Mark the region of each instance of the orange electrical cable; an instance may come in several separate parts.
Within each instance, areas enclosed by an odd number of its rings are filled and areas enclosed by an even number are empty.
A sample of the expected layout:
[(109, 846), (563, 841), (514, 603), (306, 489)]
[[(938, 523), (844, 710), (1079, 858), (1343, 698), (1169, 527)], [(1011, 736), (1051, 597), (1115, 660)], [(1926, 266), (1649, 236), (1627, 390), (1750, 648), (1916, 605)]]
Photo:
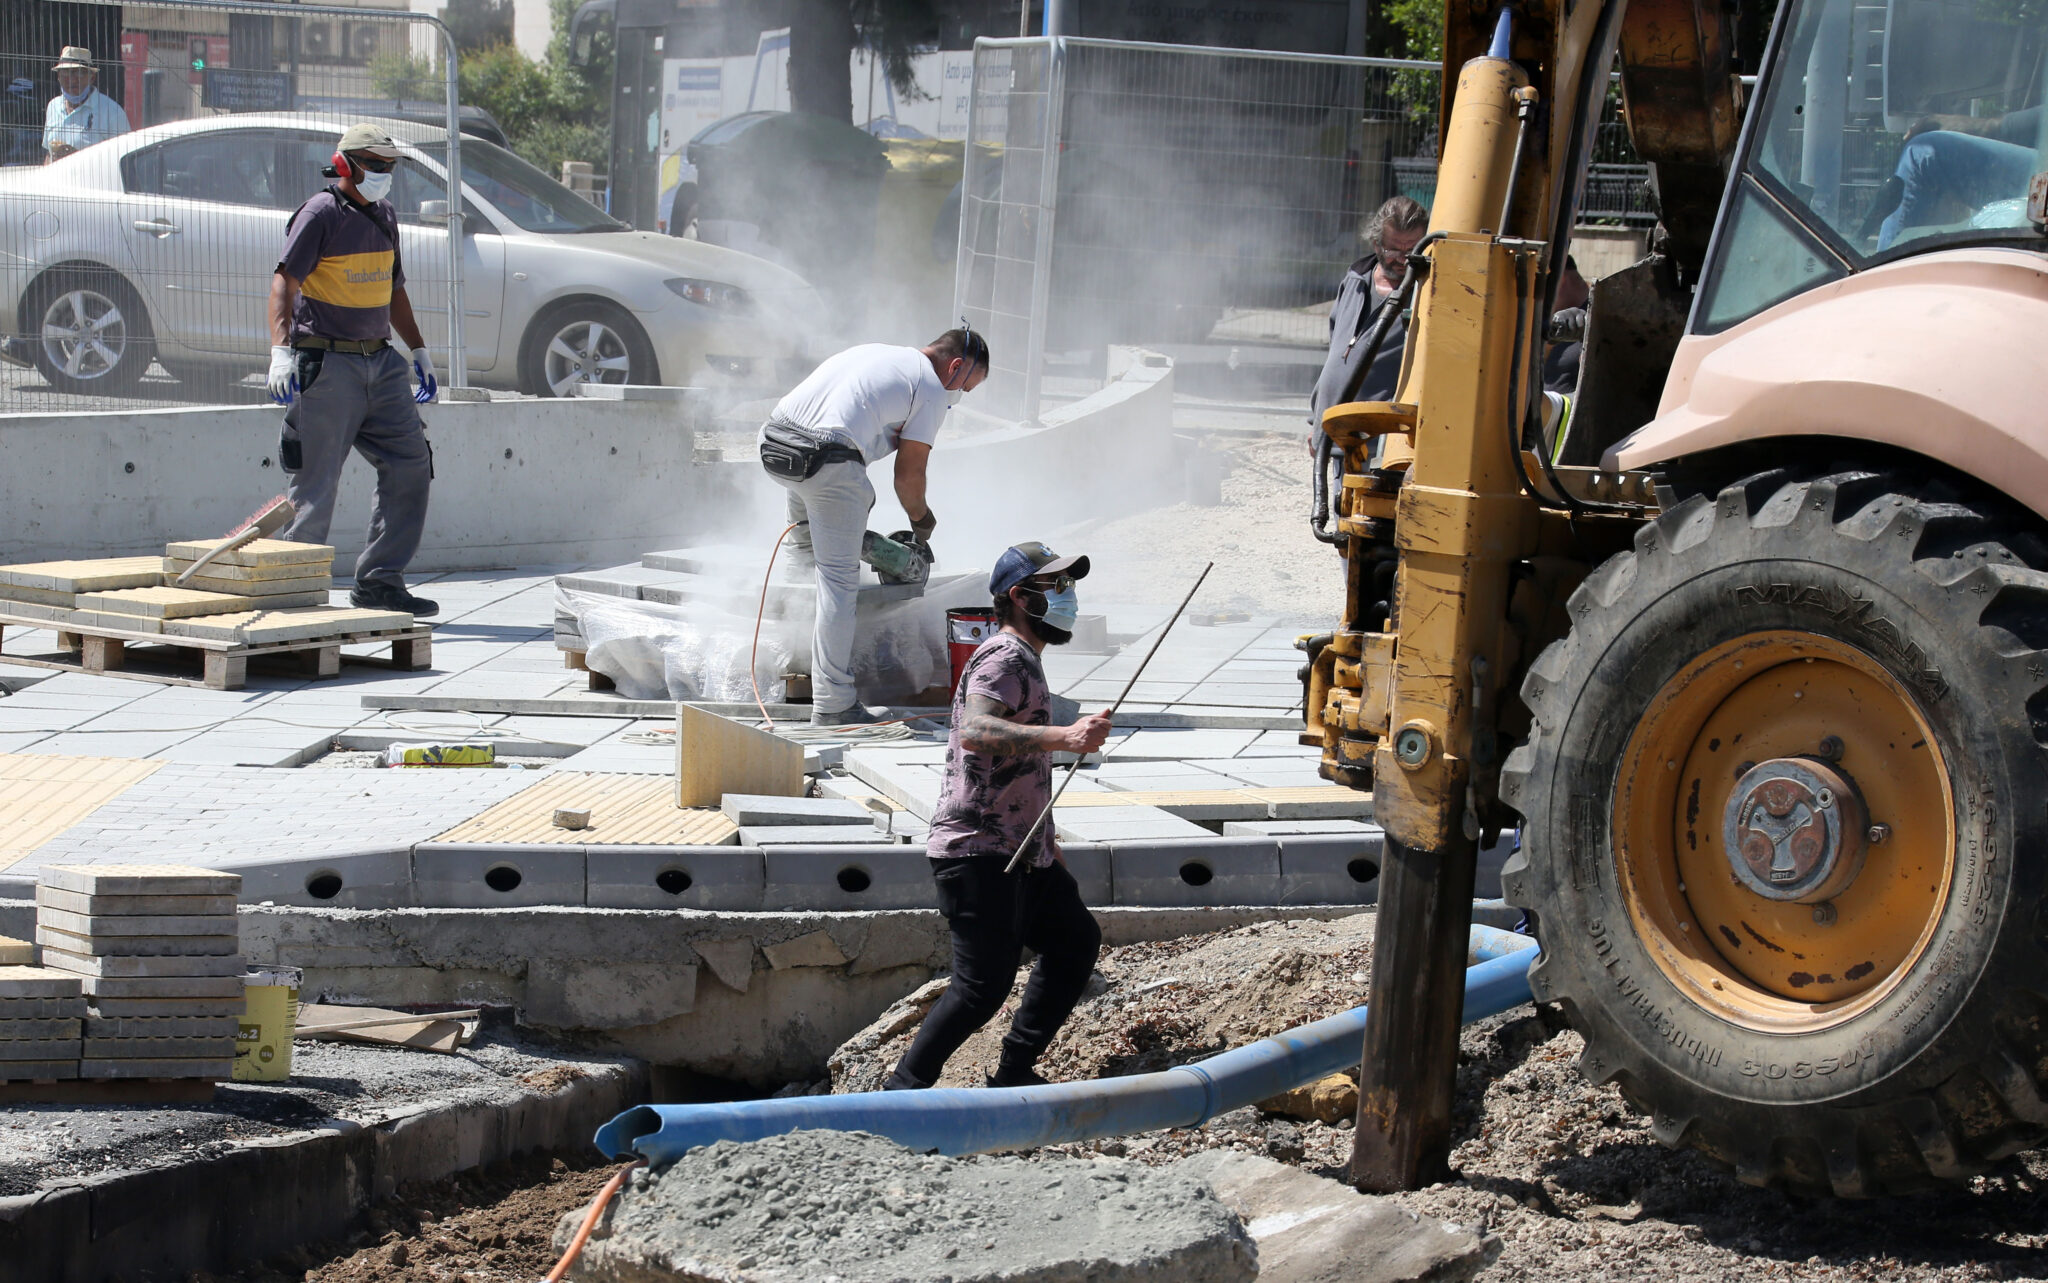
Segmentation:
[(763, 581), (750, 651), (749, 676), (755, 700), (769, 731), (773, 732), (774, 724), (759, 690), (757, 672), (758, 641), (765, 613), (765, 601), (775, 560), (786, 537), (799, 523), (790, 523), (780, 534), (774, 544)]
[(603, 1211), (617, 1193), (630, 1172), (646, 1163), (644, 1158), (622, 1167), (615, 1172), (598, 1194), (562, 1258), (545, 1278), (544, 1283), (560, 1283), (581, 1253)]

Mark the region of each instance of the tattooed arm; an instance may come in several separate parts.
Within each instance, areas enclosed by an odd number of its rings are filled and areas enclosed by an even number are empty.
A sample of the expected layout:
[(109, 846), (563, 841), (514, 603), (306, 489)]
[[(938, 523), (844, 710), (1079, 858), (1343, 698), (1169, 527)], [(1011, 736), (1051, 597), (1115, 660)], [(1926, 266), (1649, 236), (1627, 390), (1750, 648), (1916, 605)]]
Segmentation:
[(971, 751), (991, 755), (1015, 755), (1061, 751), (1084, 753), (1098, 749), (1106, 740), (1110, 725), (1107, 713), (1093, 715), (1067, 726), (1030, 726), (1009, 720), (1010, 708), (991, 697), (971, 694), (966, 697), (961, 735), (962, 746)]

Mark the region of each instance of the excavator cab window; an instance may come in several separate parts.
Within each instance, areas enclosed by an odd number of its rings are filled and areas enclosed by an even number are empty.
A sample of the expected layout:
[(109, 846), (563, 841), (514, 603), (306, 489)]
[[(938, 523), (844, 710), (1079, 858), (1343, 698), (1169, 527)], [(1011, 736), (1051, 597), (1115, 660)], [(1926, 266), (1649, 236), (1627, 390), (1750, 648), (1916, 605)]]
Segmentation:
[(2025, 212), (2029, 185), (2048, 158), (2048, 7), (2015, 0), (1799, 0), (1782, 13), (1760, 105), (1747, 133), (1741, 168), (1725, 209), (1693, 322), (1695, 332), (1715, 333), (1809, 287), (1896, 257), (1959, 244), (2042, 241)]

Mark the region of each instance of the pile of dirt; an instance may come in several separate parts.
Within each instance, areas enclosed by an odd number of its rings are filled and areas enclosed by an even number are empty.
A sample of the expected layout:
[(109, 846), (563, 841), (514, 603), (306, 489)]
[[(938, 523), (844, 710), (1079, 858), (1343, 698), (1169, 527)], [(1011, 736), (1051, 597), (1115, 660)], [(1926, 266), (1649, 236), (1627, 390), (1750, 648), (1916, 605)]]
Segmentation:
[[(1374, 919), (1370, 913), (1324, 921), (1263, 922), (1230, 931), (1106, 949), (1087, 993), (1038, 1068), (1059, 1082), (1161, 1071), (1348, 1010), (1363, 1001)], [(879, 1089), (914, 1035), (918, 1020), (945, 987), (939, 980), (906, 997), (840, 1048), (830, 1060), (831, 1090), (840, 1093)], [(1023, 972), (1002, 1012), (950, 1059), (938, 1086), (980, 1086), (1000, 1061), (1000, 1045), (1029, 972)]]
[[(626, 1283), (652, 1278), (787, 1283), (829, 1278), (852, 1283), (975, 1283), (1047, 1283), (1083, 1279), (1117, 1283), (1248, 1283), (1257, 1273), (1256, 1254), (1238, 1218), (1206, 1184), (1192, 1176), (1095, 1157), (1029, 1162), (999, 1155), (957, 1159), (913, 1152), (884, 1138), (858, 1132), (801, 1131), (744, 1143), (723, 1141), (690, 1150), (660, 1173), (637, 1169), (578, 1260), (571, 1278)], [(565, 1250), (581, 1219), (571, 1212), (557, 1226), (556, 1246)]]
[[(1453, 1180), (1396, 1199), (1409, 1210), (1498, 1234), (1504, 1251), (1480, 1277), (1487, 1283), (1546, 1283), (1563, 1277), (1717, 1283), (1736, 1278), (1947, 1283), (1994, 1279), (2048, 1279), (2048, 1154), (2023, 1153), (1998, 1173), (1942, 1193), (1867, 1202), (1814, 1201), (1751, 1188), (1693, 1153), (1665, 1149), (1615, 1087), (1589, 1084), (1575, 1068), (1584, 1043), (1555, 1013), (1523, 1006), (1463, 1030), (1454, 1109)], [(1221, 934), (1105, 951), (1100, 968), (1107, 985), (1085, 1000), (1040, 1067), (1059, 1081), (1163, 1068), (1355, 1005), (1365, 994), (1373, 918), (1369, 914), (1329, 923), (1270, 923)], [(1154, 1166), (1217, 1148), (1264, 1154), (1331, 1178), (1344, 1178), (1352, 1149), (1351, 1122), (1280, 1118), (1245, 1107), (1190, 1128), (1033, 1151), (1044, 1158), (1103, 1153)], [(834, 1058), (833, 1081), (838, 1090), (860, 1090), (885, 1075), (915, 1029), (917, 1003), (906, 1002), (889, 1034), (862, 1051), (852, 1041)], [(945, 1085), (978, 1084), (994, 1059), (1016, 999), (948, 1065)]]
[(566, 1157), (528, 1156), (433, 1183), (404, 1187), (363, 1214), (345, 1242), (310, 1242), (291, 1254), (235, 1274), (194, 1274), (187, 1283), (496, 1283), (528, 1283), (546, 1274), (560, 1257), (549, 1240), (554, 1227), (566, 1212), (580, 1217), (616, 1168), (593, 1153)]

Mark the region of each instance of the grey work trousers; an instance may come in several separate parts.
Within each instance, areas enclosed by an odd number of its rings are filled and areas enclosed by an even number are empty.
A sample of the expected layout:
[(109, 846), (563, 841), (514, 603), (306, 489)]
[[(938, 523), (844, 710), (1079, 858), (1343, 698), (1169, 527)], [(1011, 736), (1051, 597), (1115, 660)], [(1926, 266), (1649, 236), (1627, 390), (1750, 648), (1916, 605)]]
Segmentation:
[(341, 470), (352, 448), (376, 468), (377, 480), (366, 543), (356, 562), (355, 579), (359, 587), (381, 584), (404, 588), (404, 571), (420, 545), (427, 509), (433, 460), (415, 401), (409, 367), (395, 347), (368, 354), (325, 352), (317, 373), (286, 411), (280, 450), (285, 467), (288, 497), (296, 508), (295, 517), (279, 538), (316, 544), (327, 542)]
[(807, 480), (793, 480), (768, 474), (788, 490), (788, 520), (799, 525), (787, 540), (797, 562), (809, 561), (815, 566), (817, 605), (812, 652), (813, 710), (822, 713), (841, 712), (853, 706), (858, 698), (852, 665), (860, 582), (860, 551), (868, 514), (877, 498), (862, 463), (846, 461), (827, 464)]

